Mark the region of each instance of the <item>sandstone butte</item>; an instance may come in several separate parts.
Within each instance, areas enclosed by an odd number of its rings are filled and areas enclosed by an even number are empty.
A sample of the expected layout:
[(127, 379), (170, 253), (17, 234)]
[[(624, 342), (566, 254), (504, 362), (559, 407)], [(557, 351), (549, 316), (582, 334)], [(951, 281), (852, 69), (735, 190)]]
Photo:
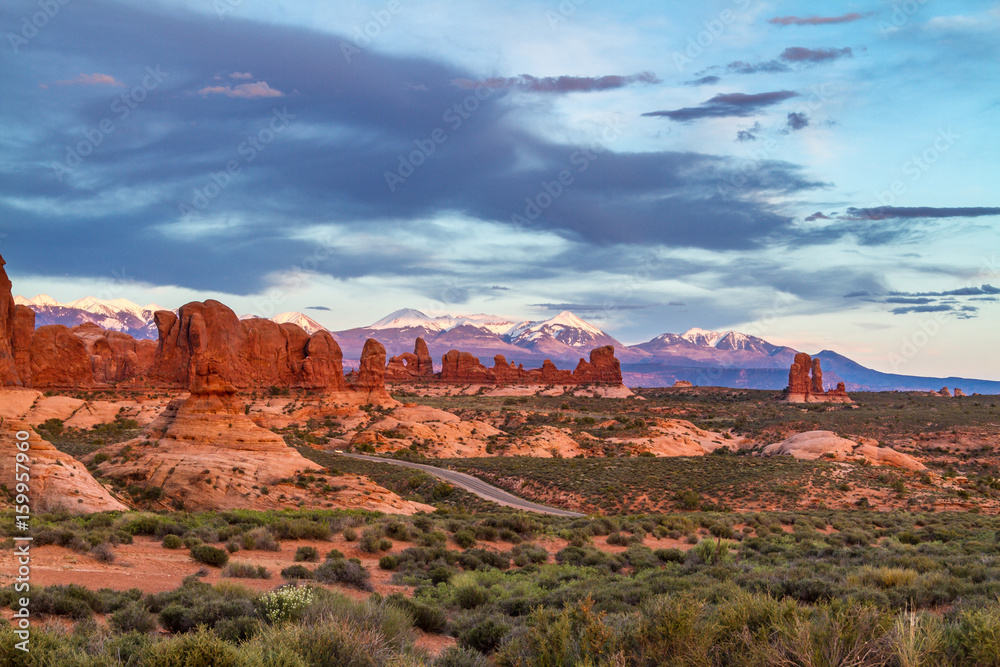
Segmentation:
[(592, 349), (588, 361), (581, 358), (573, 371), (559, 369), (547, 358), (540, 369), (524, 369), (522, 365), (507, 362), (503, 355), (495, 355), (493, 368), (489, 368), (482, 364), (478, 358), (468, 352), (451, 350), (442, 356), (442, 371), (434, 377), (441, 382), (460, 384), (522, 384), (545, 385), (574, 385), (589, 384), (622, 385), (621, 362), (615, 357), (614, 348), (609, 345)]
[(85, 513), (114, 510), (126, 510), (126, 506), (114, 498), (100, 483), (95, 480), (86, 467), (72, 457), (59, 451), (51, 444), (43, 439), (24, 421), (9, 419), (0, 419), (0, 456), (4, 462), (0, 467), (0, 484), (12, 492), (17, 488), (15, 458), (19, 450), (16, 446), (18, 433), (28, 433), (30, 465), (29, 497), (32, 511), (66, 511), (74, 513)]
[(835, 389), (824, 391), (821, 364), (820, 359), (812, 359), (807, 353), (797, 353), (790, 368), (788, 385), (784, 391), (783, 400), (792, 403), (817, 403), (821, 402), (844, 403), (854, 403), (848, 395), (843, 382), (838, 383)]

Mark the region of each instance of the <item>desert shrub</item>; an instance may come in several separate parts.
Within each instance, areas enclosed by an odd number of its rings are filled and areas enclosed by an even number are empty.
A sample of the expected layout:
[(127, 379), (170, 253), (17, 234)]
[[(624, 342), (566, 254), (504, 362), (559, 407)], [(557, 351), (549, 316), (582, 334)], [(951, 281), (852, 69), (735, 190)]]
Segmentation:
[(329, 560), (344, 559), (347, 557), (339, 550), (335, 548), (329, 551), (326, 555), (326, 559)]
[(132, 632), (147, 633), (151, 632), (157, 628), (156, 617), (141, 602), (133, 601), (112, 614), (109, 620), (112, 626), (120, 633)]
[(322, 583), (341, 583), (365, 591), (373, 591), (370, 581), (371, 575), (360, 563), (353, 560), (336, 559), (327, 561), (314, 570), (316, 579)]
[(163, 546), (168, 549), (180, 549), (183, 545), (183, 540), (176, 535), (170, 534), (164, 537), (163, 542)]
[(356, 530), (352, 527), (346, 527), (343, 531), (343, 536), (346, 541), (351, 542), (358, 540), (358, 534)]
[(654, 551), (654, 555), (661, 561), (665, 563), (681, 563), (685, 562), (686, 556), (685, 552), (679, 549), (673, 548), (667, 548), (663, 549), (658, 549)]
[(280, 551), (280, 545), (273, 535), (267, 528), (260, 527), (244, 533), (240, 537), (240, 546), (246, 550)]
[(509, 555), (485, 549), (469, 549), (458, 556), (458, 561), (466, 570), (475, 570), (498, 569), (505, 570), (510, 567), (510, 559)]
[(190, 552), (193, 559), (204, 564), (216, 567), (223, 567), (229, 560), (229, 555), (225, 550), (216, 548), (208, 545), (199, 545), (191, 548)]
[(485, 618), (461, 633), (459, 637), (459, 643), (462, 647), (474, 649), (482, 653), (490, 653), (496, 650), (510, 631), (510, 626), (503, 622), (492, 618)]
[(456, 587), (453, 594), (456, 603), (460, 608), (465, 610), (474, 609), (486, 603), (489, 598), (489, 594), (487, 590), (477, 585), (464, 585)]
[(547, 550), (537, 544), (531, 543), (523, 543), (515, 546), (512, 550), (515, 565), (522, 567), (532, 563), (539, 564), (547, 562), (549, 554)]
[(395, 570), (398, 565), (398, 561), (396, 557), (391, 555), (387, 555), (380, 558), (379, 563), (379, 568), (385, 570)]
[(279, 623), (300, 618), (305, 609), (313, 602), (314, 594), (312, 588), (300, 588), (292, 586), (286, 586), (261, 597), (258, 604), (264, 617), (272, 623)]
[(452, 538), (456, 544), (464, 549), (468, 549), (472, 547), (476, 544), (476, 538), (474, 533), (468, 529), (462, 529), (453, 534)]
[(486, 657), (476, 650), (457, 646), (452, 646), (441, 653), (433, 663), (434, 667), (491, 667), (494, 663)]
[(282, 578), (289, 580), (307, 580), (315, 578), (313, 572), (304, 566), (298, 564), (282, 569), (281, 574)]
[(267, 579), (271, 579), (271, 574), (266, 567), (245, 562), (230, 562), (222, 571), (221, 576), (227, 578)]
[(109, 563), (114, 562), (116, 555), (112, 547), (106, 543), (102, 543), (93, 547), (90, 551), (90, 555), (100, 562), (105, 563)]
[(388, 597), (386, 601), (402, 609), (412, 617), (414, 626), (426, 632), (433, 633), (441, 633), (446, 629), (448, 622), (444, 610), (429, 603), (415, 599), (407, 598), (401, 594), (397, 593)]
[(315, 547), (307, 546), (301, 546), (296, 549), (294, 560), (297, 562), (318, 562), (319, 558), (319, 553)]
[(241, 661), (236, 648), (205, 628), (196, 632), (158, 642), (149, 649), (144, 658), (144, 666), (149, 667), (207, 666), (218, 667), (241, 667)]

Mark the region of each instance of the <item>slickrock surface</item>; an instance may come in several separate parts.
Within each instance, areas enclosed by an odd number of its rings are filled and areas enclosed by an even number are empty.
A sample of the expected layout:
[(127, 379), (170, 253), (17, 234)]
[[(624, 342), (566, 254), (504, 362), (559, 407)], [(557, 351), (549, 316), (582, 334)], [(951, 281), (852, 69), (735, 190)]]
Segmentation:
[(912, 471), (924, 470), (925, 466), (915, 458), (887, 447), (880, 447), (873, 441), (864, 438), (861, 443), (841, 437), (830, 431), (810, 431), (793, 435), (781, 442), (766, 446), (763, 451), (763, 455), (790, 455), (797, 459), (810, 460), (825, 458), (840, 461), (851, 461), (866, 460), (873, 464), (894, 466)]
[(97, 482), (83, 464), (70, 456), (59, 451), (51, 444), (40, 437), (25, 421), (7, 418), (0, 420), (0, 456), (4, 462), (0, 467), (0, 481), (9, 491), (15, 491), (17, 483), (16, 455), (19, 451), (16, 445), (18, 432), (28, 432), (29, 453), (29, 494), (32, 511), (56, 511), (63, 510), (75, 513), (86, 513), (113, 510), (126, 510), (126, 506), (114, 498), (107, 489)]

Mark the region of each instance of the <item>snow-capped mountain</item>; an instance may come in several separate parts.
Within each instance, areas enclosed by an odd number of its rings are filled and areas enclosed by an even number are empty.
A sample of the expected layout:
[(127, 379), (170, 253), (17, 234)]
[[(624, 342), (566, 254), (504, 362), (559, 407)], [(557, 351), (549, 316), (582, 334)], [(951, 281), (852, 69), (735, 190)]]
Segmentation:
[(300, 312), (287, 312), (275, 316), (271, 319), (278, 324), (291, 323), (299, 326), (311, 335), (319, 331), (327, 330), (328, 329), (313, 319)]
[(403, 308), (390, 314), (365, 328), (378, 331), (392, 329), (422, 328), (428, 331), (448, 331), (461, 326), (467, 325), (486, 330), (499, 335), (504, 335), (518, 323), (514, 320), (500, 316), (483, 314), (430, 316), (418, 310), (410, 308)]
[(595, 326), (581, 319), (569, 311), (563, 311), (557, 315), (547, 320), (521, 323), (508, 331), (504, 336), (511, 344), (533, 350), (546, 355), (570, 359), (586, 355), (593, 348), (610, 344), (619, 350), (626, 350), (625, 346)]
[(730, 330), (721, 332), (693, 328), (681, 334), (668, 333), (662, 334), (645, 343), (634, 345), (632, 349), (645, 351), (654, 360), (661, 363), (696, 365), (710, 365), (722, 367), (763, 368), (788, 368), (796, 351), (791, 348), (774, 345), (761, 338)]
[(157, 339), (157, 333), (153, 318), (155, 311), (167, 309), (155, 304), (141, 306), (126, 299), (105, 300), (94, 297), (86, 297), (67, 303), (61, 303), (49, 296), (43, 294), (29, 299), (17, 295), (14, 300), (16, 304), (28, 306), (36, 312), (36, 327), (54, 324), (60, 324), (71, 327), (87, 322), (91, 322), (105, 329), (124, 332), (136, 338)]

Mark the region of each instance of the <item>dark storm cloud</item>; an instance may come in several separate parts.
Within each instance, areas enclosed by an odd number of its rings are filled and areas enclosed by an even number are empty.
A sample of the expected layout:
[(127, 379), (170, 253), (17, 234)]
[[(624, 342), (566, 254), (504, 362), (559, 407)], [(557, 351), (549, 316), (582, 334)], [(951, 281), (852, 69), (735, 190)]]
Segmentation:
[(848, 293), (844, 298), (860, 298), (864, 301), (892, 306), (889, 310), (892, 314), (924, 313), (933, 312), (954, 312), (956, 317), (963, 319), (970, 319), (977, 316), (979, 312), (978, 307), (962, 303), (962, 299), (966, 298), (971, 301), (980, 301), (994, 299), (990, 295), (1000, 294), (1000, 289), (988, 284), (977, 286), (969, 286), (957, 289), (932, 292), (913, 292), (891, 291), (876, 293), (865, 291)]
[(737, 93), (719, 94), (704, 102), (698, 107), (688, 107), (675, 110), (647, 112), (641, 115), (649, 117), (665, 117), (675, 121), (684, 122), (705, 118), (720, 117), (745, 117), (754, 115), (765, 108), (782, 102), (790, 98), (800, 96), (795, 92), (787, 90), (753, 94)]
[(331, 308), (323, 306), (309, 306), (305, 308), (308, 310), (312, 310), (331, 311)]
[[(595, 131), (593, 144), (569, 145), (543, 139), (513, 118), (506, 88), (463, 88), (454, 81), (474, 78), (461, 68), (420, 58), (382, 55), (371, 49), (345, 57), (346, 38), (300, 29), (170, 11), (158, 13), (125, 5), (77, 0), (37, 35), (0, 80), (0, 123), (23, 138), (0, 145), (0, 159), (14, 166), (0, 180), (0, 213), (11, 261), (40, 275), (104, 277), (125, 267), (133, 280), (242, 294), (254, 293), (270, 284), (267, 274), (284, 271), (315, 272), (343, 278), (371, 275), (419, 276), (438, 271), (438, 258), (399, 252), (386, 244), (351, 247), (309, 239), (308, 230), (327, 225), (334, 241), (357, 230), (390, 240), (400, 233), (435, 235), (426, 221), (446, 212), (510, 226), (516, 215), (527, 219), (527, 231), (549, 231), (576, 242), (573, 251), (542, 270), (557, 275), (587, 257), (588, 267), (618, 267), (619, 247), (664, 245), (722, 250), (756, 249), (795, 237), (794, 220), (766, 199), (824, 187), (790, 163), (766, 160), (749, 166), (728, 158), (691, 152), (613, 152), (614, 123)], [(718, 95), (696, 113), (746, 116), (797, 94), (782, 92)], [(195, 94), (228, 79), (231, 72), (246, 72), (285, 96), (266, 98)], [(115, 128), (60, 180), (53, 169), (107, 117)], [(126, 87), (70, 86), (39, 89), (37, 83), (71, 78), (82, 69), (108, 74)], [(162, 78), (124, 118), (114, 110), (116, 101), (142, 83), (150, 67), (163, 72)], [(573, 181), (533, 216), (529, 206), (565, 171)], [(541, 269), (500, 263), (491, 280), (516, 281)], [(443, 256), (454, 238), (442, 232), (437, 240)], [(741, 183), (728, 198), (719, 195), (720, 184)], [(0, 16), (8, 24), (21, 16), (4, 6)], [(279, 133), (273, 131), (276, 112), (289, 120)], [(407, 175), (391, 191), (385, 174)], [(195, 210), (182, 215), (180, 203)], [(228, 175), (229, 162), (240, 169)]]
[(816, 212), (805, 218), (805, 221), (813, 221), (822, 219), (823, 220), (830, 220), (831, 218), (821, 212)]
[(953, 305), (942, 304), (944, 305), (931, 305), (909, 306), (894, 308), (890, 311), (894, 314), (923, 313), (955, 311), (956, 310)]
[(899, 207), (886, 206), (871, 208), (848, 208), (846, 212), (840, 219), (849, 220), (877, 220), (921, 218), (919, 219), (978, 217), (1000, 215), (1000, 207)]
[(684, 82), (686, 86), (687, 85), (693, 86), (710, 85), (718, 83), (721, 80), (719, 76), (710, 75), (709, 76), (705, 76), (698, 79)]
[(798, 25), (817, 25), (847, 23), (859, 20), (871, 14), (869, 13), (862, 14), (853, 12), (839, 16), (831, 17), (802, 17), (792, 16), (776, 17), (768, 19), (768, 23), (781, 26)]
[(614, 75), (595, 77), (562, 76), (556, 77), (536, 77), (525, 74), (515, 77), (495, 77), (482, 80), (456, 79), (454, 83), (461, 88), (472, 89), (483, 87), (494, 89), (512, 88), (529, 92), (550, 93), (594, 92), (621, 88), (635, 83), (656, 84), (661, 82), (652, 71), (626, 76)]
[(834, 60), (843, 57), (850, 57), (852, 54), (852, 49), (848, 47), (838, 49), (836, 48), (819, 48), (815, 49), (803, 47), (787, 47), (779, 57), (786, 62), (803, 62), (814, 63)]
[(756, 141), (760, 132), (761, 132), (762, 128), (759, 122), (756, 122), (753, 126), (737, 132), (737, 136), (736, 141), (741, 142)]
[(961, 288), (953, 290), (937, 292), (891, 292), (890, 295), (895, 296), (928, 297), (963, 296), (971, 296), (1000, 294), (1000, 289), (989, 284), (984, 284), (978, 287), (973, 286)]
[(809, 125), (809, 119), (807, 114), (803, 112), (792, 112), (787, 115), (786, 129), (794, 131), (803, 129)]

